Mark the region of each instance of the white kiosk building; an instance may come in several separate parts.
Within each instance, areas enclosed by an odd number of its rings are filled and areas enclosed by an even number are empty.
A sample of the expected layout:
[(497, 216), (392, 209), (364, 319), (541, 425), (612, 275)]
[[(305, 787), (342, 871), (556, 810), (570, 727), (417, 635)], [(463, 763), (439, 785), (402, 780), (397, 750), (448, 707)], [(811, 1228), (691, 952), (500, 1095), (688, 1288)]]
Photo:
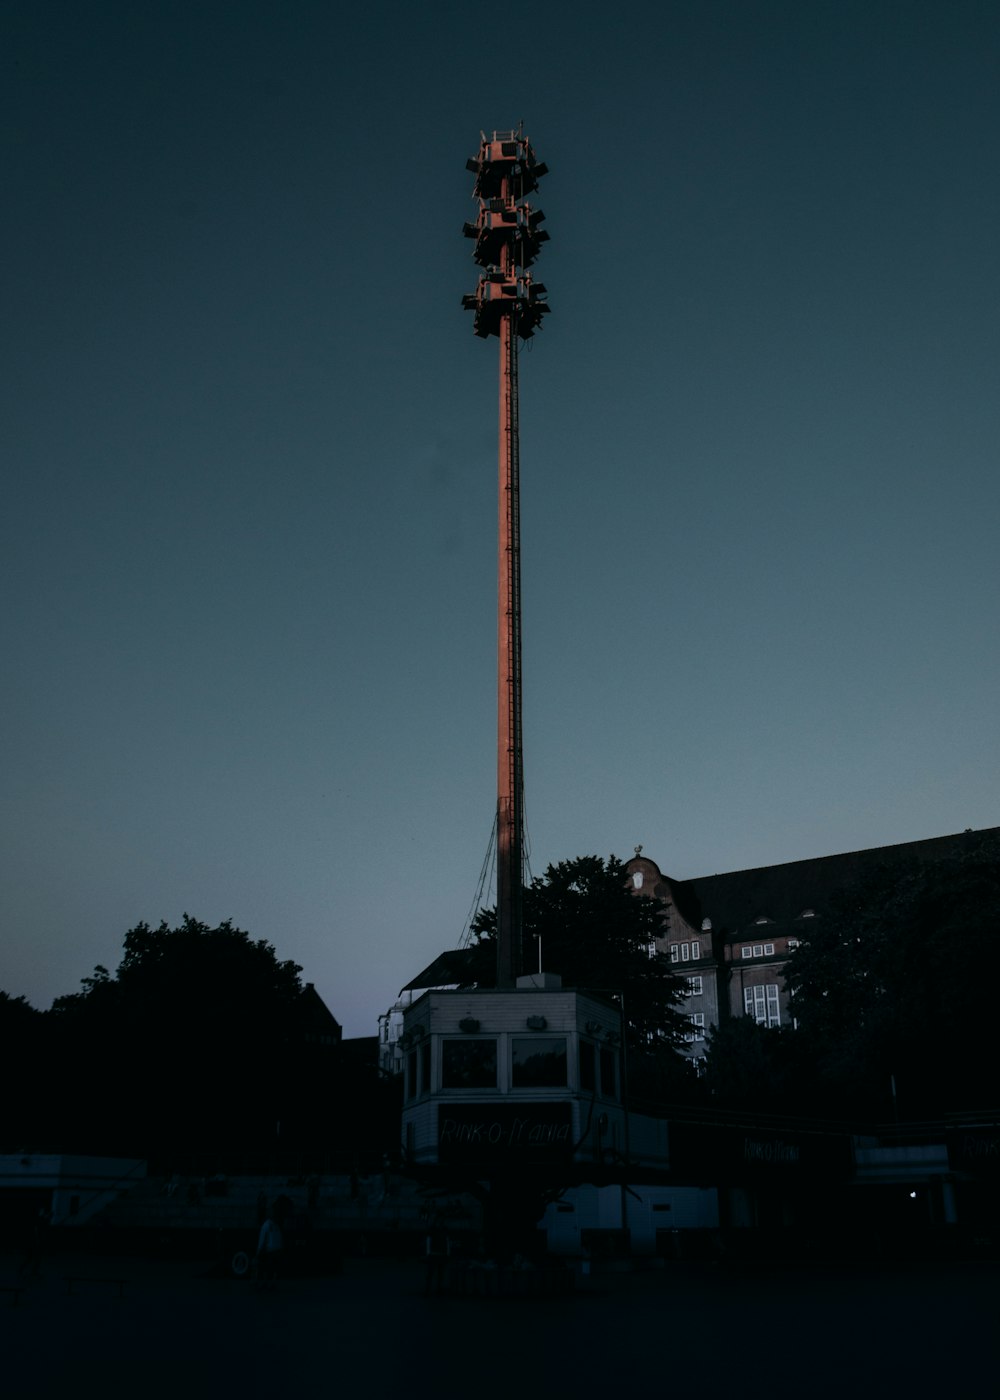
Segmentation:
[(538, 974), (518, 978), (516, 988), (427, 992), (405, 1009), (401, 1046), (404, 1056), (403, 1144), (409, 1165), (444, 1180), (477, 1173), (544, 1178), (556, 1186), (585, 1180), (611, 1182), (639, 1165), (664, 1172), (667, 1165), (666, 1122), (629, 1114), (624, 1106), (621, 1011), (610, 999), (594, 992), (563, 990), (558, 975)]

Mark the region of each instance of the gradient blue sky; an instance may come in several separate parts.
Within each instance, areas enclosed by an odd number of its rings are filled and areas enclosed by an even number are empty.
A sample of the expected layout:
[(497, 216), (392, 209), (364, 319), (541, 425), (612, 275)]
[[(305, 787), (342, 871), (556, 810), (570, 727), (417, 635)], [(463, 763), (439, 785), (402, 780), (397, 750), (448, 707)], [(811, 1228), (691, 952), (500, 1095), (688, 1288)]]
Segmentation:
[(117, 967), (124, 932), (138, 921), (229, 918), (301, 965), (350, 1035), (369, 1034), (402, 983), (462, 935), (489, 836), (495, 798), (496, 344), (477, 341), (459, 302), (477, 274), (462, 232), (480, 130), (523, 122), (550, 174), (538, 194), (551, 236), (539, 265), (554, 311), (521, 362), (526, 785), (532, 868), (585, 853), (645, 853), (680, 878), (997, 825), (998, 567), (1000, 7), (972, 2), (542, 3), (509, 28), (468, 4), (5, 1), (0, 19), (3, 118), (2, 647), (0, 987), (44, 1007), (100, 964)]

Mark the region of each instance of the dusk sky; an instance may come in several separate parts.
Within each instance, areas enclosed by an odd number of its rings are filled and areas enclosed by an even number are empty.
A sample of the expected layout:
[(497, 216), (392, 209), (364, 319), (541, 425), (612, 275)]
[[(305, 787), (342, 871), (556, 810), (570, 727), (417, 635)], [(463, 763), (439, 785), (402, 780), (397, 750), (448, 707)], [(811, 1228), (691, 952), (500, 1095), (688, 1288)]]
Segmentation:
[(100, 964), (117, 968), (125, 932), (138, 922), (229, 919), (300, 964), (349, 1035), (369, 1035), (403, 983), (462, 936), (490, 835), (495, 799), (496, 341), (478, 341), (460, 298), (477, 283), (465, 221), (480, 130), (523, 125), (550, 172), (536, 196), (551, 236), (537, 267), (553, 311), (521, 359), (525, 777), (531, 871), (582, 854), (645, 854), (678, 879), (998, 825), (1000, 314), (1000, 6), (985, 0), (541, 3), (508, 25), (470, 4), (7, 0), (0, 12), (3, 117), (2, 648), (0, 988), (45, 1009)]

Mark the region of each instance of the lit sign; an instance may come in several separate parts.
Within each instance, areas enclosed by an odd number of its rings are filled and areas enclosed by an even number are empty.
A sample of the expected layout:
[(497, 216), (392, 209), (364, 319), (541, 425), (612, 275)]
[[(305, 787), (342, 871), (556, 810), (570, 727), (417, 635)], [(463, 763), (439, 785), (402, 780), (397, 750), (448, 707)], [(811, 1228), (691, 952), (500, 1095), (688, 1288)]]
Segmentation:
[(453, 1163), (477, 1161), (545, 1162), (568, 1155), (572, 1148), (570, 1103), (558, 1103), (480, 1104), (439, 1104), (439, 1161)]
[(952, 1170), (976, 1173), (995, 1174), (1000, 1173), (1000, 1133), (987, 1127), (962, 1130), (954, 1134), (948, 1142), (949, 1162)]
[(777, 1131), (766, 1128), (742, 1129), (734, 1125), (670, 1123), (671, 1168), (679, 1179), (735, 1183), (746, 1180), (774, 1178), (827, 1179), (848, 1177), (852, 1166), (850, 1139), (844, 1134)]

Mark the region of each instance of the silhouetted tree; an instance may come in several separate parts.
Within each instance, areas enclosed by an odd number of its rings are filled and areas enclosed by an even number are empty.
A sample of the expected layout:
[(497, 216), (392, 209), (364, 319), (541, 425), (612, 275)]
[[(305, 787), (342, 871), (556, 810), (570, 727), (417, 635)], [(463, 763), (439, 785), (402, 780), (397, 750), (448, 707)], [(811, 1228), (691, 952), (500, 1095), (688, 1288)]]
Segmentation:
[(989, 840), (951, 858), (883, 866), (836, 898), (831, 916), (822, 919), (790, 960), (786, 976), (802, 1031), (816, 1047), (819, 1072), (832, 1088), (883, 1113), (891, 1108), (890, 1081), (897, 1083), (900, 1110), (905, 1116), (994, 1102), (995, 1094), (995, 998), (993, 990), (993, 958), (1000, 921), (1000, 846)]
[(828, 1097), (818, 1085), (810, 1038), (805, 1031), (759, 1025), (750, 1015), (727, 1020), (709, 1030), (706, 1043), (705, 1070), (701, 1083), (709, 1102), (716, 1107), (813, 1117), (831, 1109)]
[(344, 1169), (355, 1159), (371, 1164), (399, 1147), (399, 1085), (378, 1073), (376, 1041), (341, 1044), (311, 986), (302, 987), (296, 963), (280, 960), (271, 944), (225, 922), (213, 927), (186, 916), (177, 928), (140, 923), (125, 935), (123, 957), (114, 975), (101, 965), (82, 980), (80, 992), (58, 998), (46, 1014), (0, 991), (0, 1051), (8, 1069), (0, 1142), (13, 1149), (142, 1156), (161, 1167), (238, 1169), (241, 1163), (263, 1169), (338, 1161)]
[[(681, 1045), (689, 1021), (678, 1009), (683, 989), (666, 956), (656, 950), (654, 940), (664, 933), (663, 912), (658, 901), (633, 893), (623, 862), (614, 857), (585, 856), (549, 866), (524, 889), (522, 966), (528, 971), (538, 966), (540, 938), (543, 968), (560, 974), (564, 986), (613, 993), (623, 998), (630, 1056), (647, 1055)], [(489, 977), (488, 961), (496, 936), (496, 909), (481, 910), (473, 922), (472, 933), (485, 954), (484, 977)]]
[(44, 1118), (44, 1098), (47, 1079), (47, 1064), (44, 1014), (31, 1006), (23, 996), (14, 997), (0, 990), (0, 1063), (4, 1068), (3, 1114), (0, 1120), (0, 1150), (12, 1151), (34, 1149), (38, 1141)]
[(313, 1144), (335, 1117), (334, 1088), (337, 1046), (309, 1044), (303, 1034), (303, 991), (296, 963), (279, 960), (272, 945), (224, 922), (213, 928), (186, 916), (179, 927), (138, 925), (125, 935), (123, 958), (113, 978), (103, 966), (83, 980), (82, 992), (57, 999), (50, 1014), (63, 1075), (57, 1102), (64, 1148), (122, 1152), (167, 1159), (191, 1152), (230, 1154), (237, 1150), (286, 1154), (293, 1148)]
[(30, 1035), (37, 1026), (42, 1013), (32, 1006), (23, 995), (12, 998), (6, 991), (0, 990), (0, 1037), (5, 1048), (9, 1045), (16, 1045), (18, 1037), (25, 1035)]

